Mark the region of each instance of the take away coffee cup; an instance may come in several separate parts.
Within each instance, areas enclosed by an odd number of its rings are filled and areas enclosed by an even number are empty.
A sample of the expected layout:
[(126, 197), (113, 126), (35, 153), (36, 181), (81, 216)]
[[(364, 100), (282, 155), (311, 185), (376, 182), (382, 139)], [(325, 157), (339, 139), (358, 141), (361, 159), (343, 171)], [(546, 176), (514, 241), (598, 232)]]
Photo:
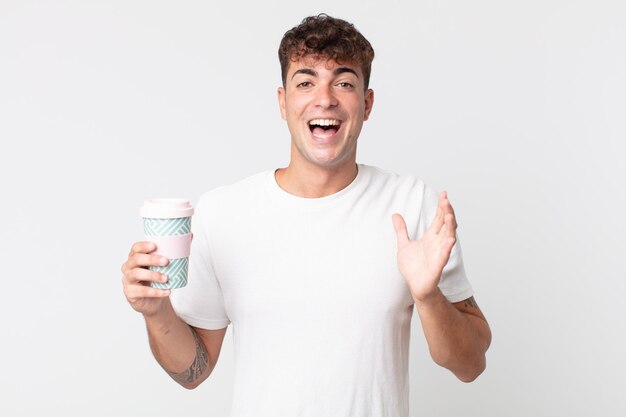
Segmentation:
[(184, 199), (166, 198), (147, 199), (140, 210), (140, 214), (143, 219), (144, 232), (146, 241), (155, 242), (157, 249), (152, 253), (164, 256), (170, 260), (167, 266), (149, 266), (150, 270), (159, 272), (167, 275), (169, 280), (165, 283), (151, 282), (152, 288), (171, 289), (181, 288), (187, 285), (188, 262), (191, 244), (191, 220), (194, 210), (189, 201)]

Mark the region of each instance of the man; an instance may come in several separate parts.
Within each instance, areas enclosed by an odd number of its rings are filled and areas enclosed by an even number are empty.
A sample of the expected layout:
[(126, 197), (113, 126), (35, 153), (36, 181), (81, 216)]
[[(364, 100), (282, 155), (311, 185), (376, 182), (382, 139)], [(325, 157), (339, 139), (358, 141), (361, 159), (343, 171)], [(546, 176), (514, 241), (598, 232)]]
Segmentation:
[(417, 178), (398, 175), (356, 163), (357, 138), (373, 107), (374, 93), (368, 86), (373, 50), (368, 42), (350, 23), (324, 15), (310, 17), (285, 34), (279, 49), (283, 84), (278, 90), (279, 107), (291, 133), (291, 158), (288, 167), (262, 173), (204, 194), (197, 205), (188, 286), (173, 293), (148, 287), (151, 281), (164, 281), (164, 276), (145, 267), (167, 264), (167, 260), (152, 254), (153, 243), (136, 242), (122, 268), (125, 294), (131, 306), (145, 316), (151, 348), (157, 360), (176, 382), (193, 389), (209, 376), (217, 361), (227, 326), (232, 323), (236, 361), (232, 416), (408, 416), (408, 355), (410, 323), (414, 308), (419, 316), (432, 358), (463, 381), (472, 381), (485, 369), (485, 354), (491, 339), (489, 327), (475, 301), (464, 271), (453, 209), (445, 193), (439, 196)]

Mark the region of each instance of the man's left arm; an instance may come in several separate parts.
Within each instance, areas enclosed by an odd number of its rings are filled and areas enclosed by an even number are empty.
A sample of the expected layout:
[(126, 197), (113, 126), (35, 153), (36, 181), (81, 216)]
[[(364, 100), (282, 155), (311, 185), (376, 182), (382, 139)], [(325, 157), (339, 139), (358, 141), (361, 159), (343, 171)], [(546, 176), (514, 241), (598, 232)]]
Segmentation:
[(491, 332), (484, 316), (478, 307), (473, 297), (457, 303), (450, 303), (438, 287), (443, 270), (449, 259), (452, 248), (456, 242), (456, 233), (457, 225), (454, 212), (445, 192), (441, 192), (435, 218), (420, 240), (411, 240), (408, 235), (405, 222), (401, 215), (395, 214), (392, 219), (398, 242), (398, 266), (410, 289), (433, 360), (438, 364), (450, 370), (463, 382), (471, 382), (482, 373), (486, 365), (485, 355), (491, 341)]
[(416, 307), (429, 348), (431, 356), (436, 363), (452, 371), (461, 381), (470, 382), (477, 378), (484, 370), (486, 366), (486, 359), (485, 355), (491, 341), (491, 333), (487, 321), (475, 301), (473, 297), (457, 303), (450, 303), (441, 292), (437, 291), (432, 297), (427, 300), (416, 303)]

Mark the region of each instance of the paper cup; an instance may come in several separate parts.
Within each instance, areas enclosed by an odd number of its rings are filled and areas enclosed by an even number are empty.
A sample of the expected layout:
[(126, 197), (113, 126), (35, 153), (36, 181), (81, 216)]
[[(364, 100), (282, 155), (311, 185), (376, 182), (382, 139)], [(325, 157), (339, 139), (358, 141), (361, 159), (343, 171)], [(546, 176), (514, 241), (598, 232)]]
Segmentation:
[(171, 262), (166, 266), (149, 266), (150, 270), (169, 275), (166, 283), (151, 282), (152, 288), (167, 289), (181, 288), (187, 285), (188, 264), (191, 242), (191, 218), (194, 210), (188, 200), (164, 198), (146, 200), (140, 210), (140, 214), (143, 220), (145, 240), (154, 242), (158, 248), (152, 253), (164, 256)]

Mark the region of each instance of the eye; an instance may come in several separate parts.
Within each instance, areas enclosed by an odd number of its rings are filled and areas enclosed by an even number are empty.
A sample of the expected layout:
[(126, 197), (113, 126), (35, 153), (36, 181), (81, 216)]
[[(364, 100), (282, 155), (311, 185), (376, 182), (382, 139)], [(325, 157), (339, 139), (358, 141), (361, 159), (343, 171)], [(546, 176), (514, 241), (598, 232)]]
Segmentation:
[(354, 85), (350, 83), (346, 82), (341, 82), (337, 84), (339, 87), (344, 88), (350, 89), (354, 87)]
[(297, 83), (297, 87), (304, 88), (312, 86), (311, 82), (307, 81), (305, 81), (298, 84)]

